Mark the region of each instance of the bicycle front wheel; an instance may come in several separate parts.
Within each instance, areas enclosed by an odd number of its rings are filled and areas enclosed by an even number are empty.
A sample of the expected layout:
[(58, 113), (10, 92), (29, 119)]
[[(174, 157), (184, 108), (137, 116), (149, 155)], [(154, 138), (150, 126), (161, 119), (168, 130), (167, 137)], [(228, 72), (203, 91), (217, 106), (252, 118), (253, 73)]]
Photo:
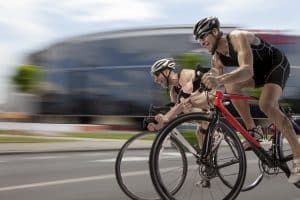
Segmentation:
[[(157, 191), (160, 195), (162, 199), (186, 199), (190, 200), (195, 199), (235, 199), (239, 193), (244, 183), (246, 172), (246, 158), (240, 141), (238, 137), (231, 127), (225, 126), (224, 127), (221, 132), (216, 131), (216, 128), (221, 125), (223, 126), (223, 122), (219, 120), (218, 124), (212, 125), (210, 126), (213, 127), (211, 131), (212, 144), (211, 154), (204, 163), (199, 154), (194, 154), (189, 151), (190, 148), (195, 146), (198, 142), (195, 135), (197, 124), (201, 121), (211, 122), (211, 119), (201, 113), (190, 113), (179, 117), (170, 122), (159, 134), (153, 144), (150, 155), (150, 170), (152, 181)], [(179, 139), (179, 143), (185, 147), (188, 160), (188, 172), (185, 182), (176, 194), (172, 194), (166, 185), (165, 180), (161, 173), (166, 168), (168, 168), (168, 163), (164, 161), (161, 151), (162, 150), (167, 138), (171, 137), (176, 129), (176, 133), (182, 135), (186, 142), (182, 143)]]
[[(286, 174), (288, 177), (292, 166), (292, 154), (293, 156), (290, 146), (285, 138), (282, 133), (278, 130), (276, 130), (276, 142), (277, 152), (280, 160), (286, 163), (284, 165), (287, 170), (288, 168), (289, 173), (287, 174)], [(295, 186), (300, 189), (300, 181), (296, 182), (298, 183), (294, 183)]]
[[(160, 199), (153, 186), (149, 173), (149, 158), (150, 148), (155, 137), (157, 133), (151, 132), (142, 132), (137, 134), (128, 140), (121, 148), (117, 156), (115, 166), (115, 173), (118, 184), (122, 190), (126, 195), (132, 199), (137, 200), (156, 200)], [(166, 156), (165, 159), (167, 159), (173, 164), (173, 168), (165, 171), (162, 174), (165, 178), (170, 177), (168, 184), (170, 190), (173, 194), (178, 191), (183, 183), (186, 176), (187, 169), (186, 158), (183, 150), (176, 142), (170, 139), (169, 144), (170, 147), (165, 149), (164, 152)]]

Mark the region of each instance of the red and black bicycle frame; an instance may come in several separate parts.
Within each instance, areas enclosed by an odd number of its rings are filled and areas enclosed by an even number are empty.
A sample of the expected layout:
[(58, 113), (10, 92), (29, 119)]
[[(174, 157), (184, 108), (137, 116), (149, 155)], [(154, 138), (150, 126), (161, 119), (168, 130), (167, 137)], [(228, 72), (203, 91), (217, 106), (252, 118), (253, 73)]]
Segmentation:
[[(259, 142), (247, 131), (227, 109), (224, 104), (224, 100), (229, 100), (233, 99), (238, 100), (257, 100), (256, 97), (240, 95), (232, 94), (226, 94), (221, 91), (215, 91), (215, 98), (213, 103), (216, 108), (215, 112), (213, 116), (211, 126), (209, 126), (208, 133), (216, 127), (211, 127), (216, 125), (220, 117), (224, 117), (227, 122), (237, 131), (241, 133), (248, 142), (252, 145), (252, 149), (255, 154), (265, 163), (270, 167), (278, 167), (282, 169), (289, 177), (290, 171), (286, 164), (286, 160), (279, 155), (271, 155), (265, 150), (263, 148)], [(201, 155), (205, 157), (209, 155), (209, 148), (211, 141), (210, 137), (206, 137), (204, 142), (205, 146), (204, 150)], [(292, 160), (292, 157), (289, 157), (288, 160)]]

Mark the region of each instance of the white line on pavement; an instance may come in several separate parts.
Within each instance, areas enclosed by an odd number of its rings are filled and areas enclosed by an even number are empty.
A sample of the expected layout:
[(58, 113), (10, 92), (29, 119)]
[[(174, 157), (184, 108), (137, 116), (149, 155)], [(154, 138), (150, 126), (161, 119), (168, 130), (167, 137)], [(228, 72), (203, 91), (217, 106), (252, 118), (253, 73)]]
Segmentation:
[[(122, 159), (122, 161), (146, 161), (149, 159), (146, 157), (130, 157)], [(114, 158), (110, 159), (106, 159), (96, 160), (87, 161), (90, 162), (114, 162), (117, 160)]]
[[(131, 156), (129, 157), (125, 157), (121, 160), (124, 162), (137, 161), (148, 161), (149, 159), (149, 157), (147, 156)], [(165, 153), (162, 157), (162, 158), (167, 159), (176, 157), (180, 157), (180, 153)], [(88, 162), (115, 162), (116, 159), (114, 158), (110, 159), (104, 159), (92, 160)], [(192, 156), (192, 153), (191, 155), (187, 155), (188, 157)]]
[(30, 157), (20, 159), (22, 160), (39, 160), (54, 159), (61, 158), (65, 158), (65, 156), (37, 156), (35, 157)]
[(83, 156), (87, 157), (98, 156), (111, 155), (114, 153), (101, 152), (99, 153), (81, 153), (76, 155), (79, 156)]
[[(115, 178), (115, 174), (107, 174), (109, 175), (95, 176), (89, 177), (85, 177), (69, 179), (59, 180), (55, 181), (43, 182), (28, 184), (12, 186), (4, 187), (0, 188), (0, 192), (5, 191), (9, 191), (21, 189), (25, 189), (37, 187), (42, 187), (56, 185), (72, 183), (84, 182), (98, 180), (110, 179), (114, 179)], [(123, 176), (135, 176), (147, 174), (149, 173), (149, 170), (142, 170), (144, 171), (140, 171), (134, 172), (124, 173)], [(166, 171), (174, 169), (174, 167), (170, 168), (166, 168), (162, 171)]]
[[(143, 161), (147, 161), (150, 159), (147, 157), (125, 157), (127, 158), (123, 158), (122, 161), (125, 162)], [(108, 159), (94, 160), (88, 161), (91, 162), (115, 162), (116, 159), (114, 157), (113, 159)], [(163, 156), (163, 160), (164, 159), (174, 158), (174, 156)]]
[(5, 163), (18, 161), (31, 160), (41, 160), (54, 159), (58, 159), (65, 158), (65, 156), (38, 156), (34, 157), (28, 157), (16, 158), (10, 159), (10, 158), (7, 160), (0, 160), (0, 163)]
[(78, 178), (70, 179), (59, 180), (57, 181), (43, 182), (28, 184), (20, 185), (5, 187), (0, 188), (0, 191), (8, 191), (20, 189), (24, 189), (37, 187), (41, 187), (55, 185), (71, 183), (81, 182), (97, 180), (114, 178), (115, 176), (114, 174), (110, 174), (110, 175), (99, 176), (87, 177)]
[[(115, 174), (109, 174), (107, 175), (95, 176), (89, 177), (85, 177), (69, 179), (59, 180), (55, 181), (43, 182), (28, 184), (12, 186), (4, 187), (0, 188), (0, 192), (4, 191), (8, 191), (21, 189), (25, 189), (37, 187), (41, 187), (48, 186), (64, 184), (82, 182), (92, 181), (96, 180), (113, 179), (115, 178)], [(149, 170), (142, 170), (144, 171), (139, 171), (133, 172), (123, 173), (123, 176), (135, 176), (147, 174), (149, 173)], [(172, 169), (176, 169), (176, 167), (172, 167), (170, 168), (164, 168), (161, 172), (172, 170)], [(257, 160), (248, 160), (248, 164), (252, 164), (257, 162)]]

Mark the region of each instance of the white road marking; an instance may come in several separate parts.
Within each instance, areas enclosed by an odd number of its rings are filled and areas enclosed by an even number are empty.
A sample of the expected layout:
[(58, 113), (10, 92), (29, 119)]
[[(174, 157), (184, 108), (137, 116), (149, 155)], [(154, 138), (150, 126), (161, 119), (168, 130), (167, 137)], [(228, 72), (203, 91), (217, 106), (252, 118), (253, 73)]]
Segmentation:
[(11, 158), (13, 159), (9, 158), (8, 160), (0, 160), (0, 163), (5, 163), (18, 161), (31, 160), (40, 160), (55, 159), (65, 158), (67, 156), (36, 156), (34, 157), (25, 157)]
[[(4, 187), (0, 188), (0, 192), (5, 191), (9, 191), (21, 189), (26, 189), (38, 187), (42, 187), (49, 186), (66, 184), (70, 183), (74, 183), (92, 181), (98, 180), (113, 179), (115, 178), (115, 174), (109, 174), (107, 175), (95, 176), (89, 177), (85, 177), (69, 179), (58, 180), (54, 181), (44, 182), (40, 182), (36, 183), (19, 185)], [(145, 174), (149, 174), (149, 170), (142, 170), (144, 171), (140, 171), (124, 173), (123, 174), (124, 177), (144, 175)], [(172, 167), (170, 168), (164, 168), (161, 172), (168, 171), (173, 169), (177, 169), (176, 167)], [(138, 159), (142, 159), (147, 160), (147, 157), (132, 157), (131, 160)], [(41, 159), (41, 158), (45, 159), (47, 157), (43, 156), (45, 157), (31, 157), (36, 159), (38, 158)], [(253, 163), (257, 160), (248, 160), (248, 163)], [(115, 161), (115, 159), (106, 159), (108, 160)], [(5, 161), (0, 161), (1, 162), (7, 162)], [(189, 168), (191, 167), (193, 166), (189, 166)], [(193, 165), (196, 166), (198, 165)]]
[[(100, 180), (111, 179), (115, 179), (115, 174), (110, 174), (106, 175), (96, 176), (89, 177), (85, 177), (69, 179), (58, 180), (56, 181), (42, 182), (29, 184), (19, 185), (4, 187), (0, 188), (0, 192), (5, 191), (9, 191), (21, 189), (26, 189), (38, 187), (42, 187), (49, 186), (65, 184), (72, 183), (84, 182), (91, 181)], [(140, 175), (149, 174), (149, 170), (142, 170), (144, 171), (140, 171), (125, 173), (123, 173), (123, 176), (129, 177), (127, 176), (136, 176)], [(171, 168), (166, 168), (161, 171), (168, 171), (176, 168), (173, 167)]]
[(111, 155), (112, 153), (101, 152), (99, 153), (85, 153), (77, 154), (77, 156), (86, 156), (87, 157), (96, 156)]
[[(128, 162), (143, 161), (147, 161), (149, 160), (148, 156), (132, 156), (130, 157), (126, 157), (121, 160), (124, 162)], [(180, 157), (180, 153), (166, 153), (161, 157), (165, 159), (168, 158)], [(116, 159), (114, 158), (110, 159), (101, 159), (89, 161), (90, 162), (115, 162)]]
[(38, 156), (34, 157), (26, 157), (19, 160), (41, 160), (54, 159), (61, 158), (65, 158), (65, 156)]
[[(128, 157), (124, 159), (121, 161), (126, 161), (124, 162), (129, 161), (146, 161), (149, 159), (146, 157)], [(94, 160), (88, 162), (114, 162), (117, 160), (114, 158), (110, 159), (108, 159)]]

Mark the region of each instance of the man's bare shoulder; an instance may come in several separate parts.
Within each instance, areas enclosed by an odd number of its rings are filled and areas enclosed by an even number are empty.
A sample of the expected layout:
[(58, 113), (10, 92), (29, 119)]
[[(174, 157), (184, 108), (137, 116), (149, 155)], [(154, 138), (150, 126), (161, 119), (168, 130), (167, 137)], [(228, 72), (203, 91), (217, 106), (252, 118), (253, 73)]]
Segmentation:
[(182, 69), (181, 74), (181, 76), (189, 76), (194, 73), (194, 70), (192, 69)]
[(233, 40), (247, 39), (248, 41), (252, 41), (255, 36), (255, 34), (251, 32), (244, 30), (240, 30), (236, 29), (238, 30), (232, 30), (234, 31), (230, 32), (230, 38)]
[(194, 74), (194, 70), (192, 69), (183, 69), (181, 72), (180, 76), (180, 80), (178, 80), (182, 83), (185, 83), (191, 81), (193, 78)]

